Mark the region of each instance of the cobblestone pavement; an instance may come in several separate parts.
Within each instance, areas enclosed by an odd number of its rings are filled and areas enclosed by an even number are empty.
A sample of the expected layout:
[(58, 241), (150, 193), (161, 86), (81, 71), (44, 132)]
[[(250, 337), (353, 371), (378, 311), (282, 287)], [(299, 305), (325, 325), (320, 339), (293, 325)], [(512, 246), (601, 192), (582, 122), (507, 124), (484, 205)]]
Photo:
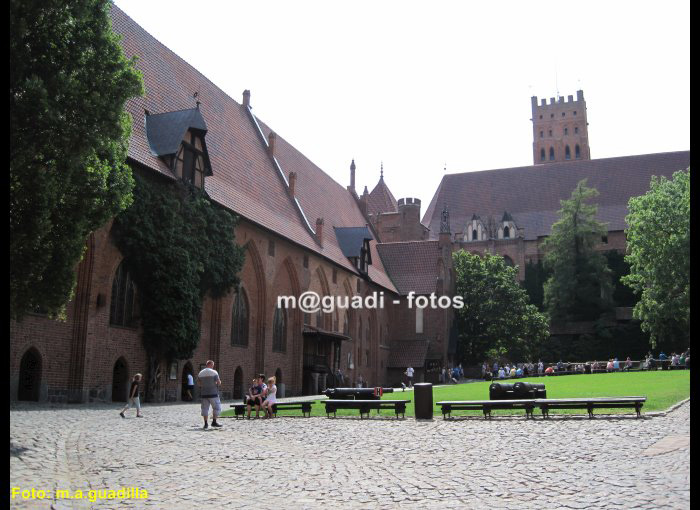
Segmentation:
[(88, 490), (138, 487), (148, 491), (149, 499), (96, 501), (59, 499), (11, 500), (11, 508), (158, 508), (162, 509), (221, 508), (489, 508), (690, 508), (690, 401), (663, 417), (578, 417), (526, 420), (520, 417), (474, 418), (446, 421), (439, 417), (432, 421), (401, 420), (373, 415), (369, 421), (356, 418), (281, 418), (270, 420), (222, 419), (223, 429), (203, 431), (198, 404), (144, 405), (144, 419), (135, 419), (133, 410), (122, 420), (115, 406), (48, 406), (14, 403), (10, 412), (10, 488), (47, 490), (53, 496), (55, 489)]

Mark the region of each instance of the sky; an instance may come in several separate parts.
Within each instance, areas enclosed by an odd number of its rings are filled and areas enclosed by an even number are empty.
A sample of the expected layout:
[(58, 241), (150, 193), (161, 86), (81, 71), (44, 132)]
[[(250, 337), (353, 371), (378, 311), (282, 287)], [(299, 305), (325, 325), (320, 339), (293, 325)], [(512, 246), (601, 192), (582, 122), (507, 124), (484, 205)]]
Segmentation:
[(423, 215), (444, 174), (532, 165), (531, 97), (546, 98), (573, 95), (583, 89), (587, 107), (590, 149), (592, 159), (690, 149), (690, 1), (479, 1), (329, 1), (244, 1), (114, 0), (117, 5), (159, 41), (183, 58), (240, 104), (243, 90), (250, 89), (252, 112), (343, 186), (349, 185), (350, 161), (356, 160), (356, 191), (375, 188), (382, 163), (385, 181), (396, 198), (421, 198)]

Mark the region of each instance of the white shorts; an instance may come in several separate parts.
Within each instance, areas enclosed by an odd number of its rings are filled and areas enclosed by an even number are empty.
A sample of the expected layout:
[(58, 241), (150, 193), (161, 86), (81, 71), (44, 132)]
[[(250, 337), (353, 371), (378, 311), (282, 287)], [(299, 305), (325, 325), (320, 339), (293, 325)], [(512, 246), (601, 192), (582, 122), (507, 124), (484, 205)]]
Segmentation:
[(215, 420), (221, 411), (221, 406), (220, 399), (217, 395), (217, 397), (207, 398), (201, 398), (201, 415), (204, 417), (208, 417), (209, 413), (209, 408), (211, 405), (213, 412), (213, 416)]

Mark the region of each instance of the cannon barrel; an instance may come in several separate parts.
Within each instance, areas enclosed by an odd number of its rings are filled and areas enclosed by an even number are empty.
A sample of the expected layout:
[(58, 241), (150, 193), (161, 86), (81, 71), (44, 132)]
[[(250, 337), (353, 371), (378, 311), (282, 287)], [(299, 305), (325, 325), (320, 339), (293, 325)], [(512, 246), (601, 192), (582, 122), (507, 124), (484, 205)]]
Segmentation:
[[(331, 399), (347, 399), (368, 400), (377, 399), (380, 397), (376, 393), (376, 388), (329, 388), (325, 390), (324, 394)], [(381, 388), (381, 393), (393, 393), (393, 388)]]

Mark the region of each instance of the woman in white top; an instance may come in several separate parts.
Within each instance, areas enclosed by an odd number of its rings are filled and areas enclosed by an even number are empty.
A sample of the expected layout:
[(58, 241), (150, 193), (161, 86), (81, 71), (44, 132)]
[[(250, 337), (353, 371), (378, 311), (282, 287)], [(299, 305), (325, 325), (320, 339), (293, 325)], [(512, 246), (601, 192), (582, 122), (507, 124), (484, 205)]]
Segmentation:
[(266, 414), (265, 418), (270, 418), (274, 417), (272, 407), (276, 402), (276, 393), (277, 389), (276, 384), (276, 378), (273, 376), (268, 379), (267, 391), (266, 398), (262, 405), (263, 409)]

